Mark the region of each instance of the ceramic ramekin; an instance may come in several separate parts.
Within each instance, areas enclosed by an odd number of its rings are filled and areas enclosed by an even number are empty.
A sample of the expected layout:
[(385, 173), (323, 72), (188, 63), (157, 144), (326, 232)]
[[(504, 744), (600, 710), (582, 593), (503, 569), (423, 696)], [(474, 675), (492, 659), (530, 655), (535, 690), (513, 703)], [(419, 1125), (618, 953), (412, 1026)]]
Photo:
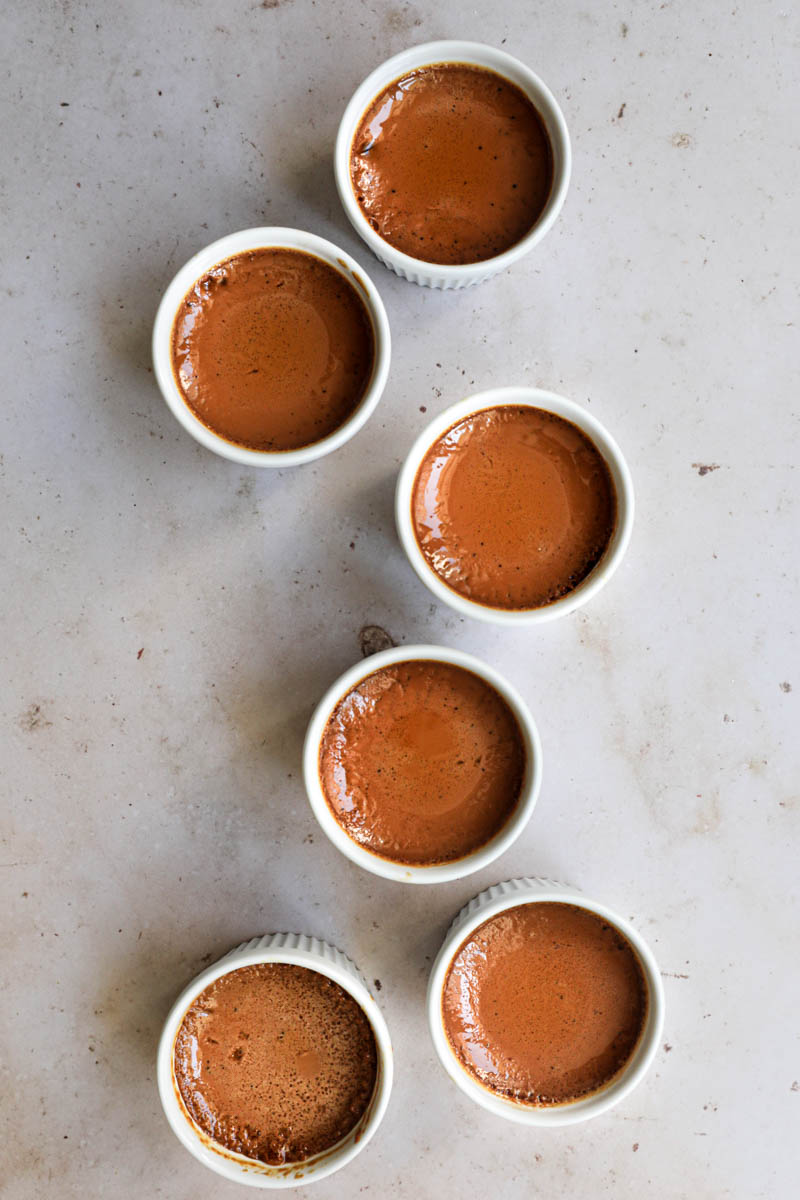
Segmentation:
[[(664, 999), (661, 977), (652, 952), (633, 926), (605, 906), (587, 898), (578, 890), (567, 885), (543, 878), (521, 878), (498, 884), (481, 893), (461, 909), (451, 925), (431, 971), (427, 995), (428, 1021), (436, 1052), (449, 1075), (468, 1097), (495, 1115), (529, 1126), (558, 1126), (576, 1123), (597, 1116), (615, 1106), (637, 1086), (650, 1066), (660, 1043), (664, 1016)], [(510, 908), (535, 902), (559, 902), (577, 906), (609, 922), (625, 936), (639, 958), (648, 991), (648, 1011), (645, 1026), (632, 1056), (620, 1074), (603, 1089), (579, 1100), (552, 1107), (533, 1107), (505, 1098), (483, 1086), (462, 1066), (452, 1049), (443, 1024), (442, 995), (448, 968), (464, 941), (485, 921)]]
[[(391, 353), (391, 337), (385, 309), (379, 294), (369, 277), (352, 257), (329, 241), (302, 230), (279, 227), (265, 227), (244, 230), (225, 236), (200, 251), (183, 266), (169, 285), (159, 305), (153, 330), (152, 347), (155, 376), (166, 403), (181, 425), (203, 446), (228, 459), (244, 465), (262, 467), (288, 467), (310, 462), (339, 448), (363, 426), (377, 405), (387, 380)], [(342, 274), (364, 300), (373, 327), (375, 355), (371, 379), (359, 406), (343, 424), (326, 437), (309, 445), (286, 451), (262, 451), (240, 446), (215, 433), (196, 417), (185, 401), (174, 375), (172, 356), (172, 331), (176, 315), (186, 295), (196, 281), (217, 264), (233, 256), (262, 248), (294, 249), (316, 256)]]
[[(310, 721), (304, 743), (303, 762), (305, 786), (312, 809), (322, 829), (335, 846), (354, 863), (386, 879), (415, 884), (443, 883), (464, 877), (486, 866), (502, 854), (519, 836), (530, 818), (537, 800), (542, 774), (542, 750), (537, 728), (525, 703), (517, 691), (500, 675), (485, 663), (460, 651), (433, 645), (405, 645), (374, 654), (346, 671), (323, 696)], [(510, 819), (493, 839), (473, 853), (455, 861), (431, 866), (419, 866), (391, 861), (374, 854), (352, 839), (337, 821), (327, 803), (321, 785), (319, 771), (320, 745), (328, 720), (339, 701), (355, 686), (374, 672), (393, 664), (419, 660), (445, 663), (464, 668), (483, 679), (499, 693), (515, 715), (524, 741), (526, 766), (519, 802)]]
[[(571, 148), (566, 123), (554, 96), (538, 76), (524, 64), (505, 52), (485, 44), (454, 40), (432, 42), (411, 48), (392, 57), (375, 69), (357, 89), (346, 108), (339, 127), (334, 154), (334, 172), (340, 200), (353, 227), (383, 264), (412, 283), (439, 289), (452, 289), (470, 286), (487, 279), (510, 266), (529, 252), (545, 235), (554, 223), (564, 202), (571, 172)], [(533, 103), (545, 125), (552, 146), (554, 175), (550, 196), (537, 222), (520, 241), (503, 253), (483, 262), (460, 265), (426, 263), (395, 249), (376, 233), (358, 205), (350, 177), (350, 151), (359, 123), (369, 105), (384, 88), (413, 70), (441, 63), (467, 64), (491, 69), (517, 86)]]
[[(505, 626), (520, 626), (540, 624), (570, 613), (590, 600), (609, 580), (621, 562), (630, 539), (634, 514), (634, 494), (631, 476), (617, 443), (595, 417), (574, 402), (554, 393), (530, 387), (494, 388), (464, 399), (448, 408), (429, 423), (414, 443), (400, 471), (395, 494), (395, 518), (399, 538), (411, 565), (419, 577), (438, 599), (463, 615)], [(588, 436), (602, 455), (610, 471), (617, 498), (617, 521), (610, 543), (602, 559), (579, 585), (563, 597), (539, 608), (516, 610), (496, 608), (467, 598), (445, 584), (428, 564), (416, 540), (411, 510), (412, 494), (418, 471), (428, 450), (450, 428), (467, 417), (488, 408), (507, 405), (526, 405), (551, 412), (573, 423)]]
[[(157, 1059), (157, 1078), (160, 1097), (167, 1120), (180, 1141), (201, 1163), (229, 1180), (260, 1188), (287, 1188), (317, 1181), (342, 1168), (366, 1146), (383, 1118), (389, 1100), (393, 1077), (393, 1054), (390, 1036), (383, 1016), (354, 964), (340, 951), (321, 940), (304, 935), (280, 933), (253, 939), (233, 949), (201, 973), (182, 991), (167, 1017), (159, 1043)], [(213, 981), (237, 969), (261, 963), (285, 963), (309, 968), (332, 979), (353, 996), (368, 1018), (374, 1034), (378, 1055), (378, 1072), (374, 1093), (367, 1109), (354, 1129), (338, 1144), (322, 1153), (299, 1163), (271, 1166), (228, 1151), (219, 1146), (195, 1125), (184, 1106), (175, 1079), (173, 1065), (174, 1043), (184, 1015), (195, 998)]]

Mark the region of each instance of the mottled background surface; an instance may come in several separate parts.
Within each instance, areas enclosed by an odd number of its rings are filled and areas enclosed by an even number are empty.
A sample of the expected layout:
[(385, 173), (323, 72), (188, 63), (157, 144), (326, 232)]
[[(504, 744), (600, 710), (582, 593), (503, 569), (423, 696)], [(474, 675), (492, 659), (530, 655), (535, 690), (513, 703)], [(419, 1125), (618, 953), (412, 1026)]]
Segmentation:
[[(789, 1197), (797, 1194), (800, 1069), (797, 1016), (800, 663), (798, 659), (796, 330), (798, 19), (787, 3), (531, 3), (519, 0), (463, 5), (264, 0), (8, 4), (2, 74), (2, 640), (2, 1131), (0, 1191), (10, 1199), (241, 1196), (182, 1150), (162, 1117), (153, 1079), (156, 1036), (172, 998), (202, 965), (245, 937), (282, 928), (314, 933), (337, 943), (374, 979), (396, 1042), (397, 1079), (387, 1119), (371, 1145), (346, 1172), (299, 1194), (321, 1200), (356, 1196), (439, 1197)], [(489, 883), (526, 872), (565, 878), (634, 919), (661, 961), (668, 1005), (664, 1043), (649, 1078), (613, 1115), (563, 1131), (529, 1131), (488, 1116), (455, 1090), (433, 1056), (422, 1009), (428, 964), (458, 906)], [(485, 656), (521, 689), (538, 719), (545, 749), (545, 779), (535, 818), (514, 849), (485, 873), (432, 891), (380, 882), (350, 865), (317, 830), (302, 790), (298, 764), (305, 723), (322, 690), (359, 655), (361, 627), (379, 624), (397, 641), (439, 641)], [(462, 295), (428, 292), (391, 276), (352, 234), (335, 197), (329, 157), (339, 117), (354, 87), (376, 63), (409, 44), (452, 34), (503, 45), (539, 71), (561, 101), (574, 140), (574, 181), (560, 220), (541, 246), (509, 273)], [(470, 391), (513, 382), (544, 385), (587, 405), (617, 436), (635, 475), (639, 515), (628, 557), (612, 583), (584, 612), (527, 634), (494, 630), (438, 609), (403, 559), (392, 525), (392, 491), (399, 462), (429, 415)], [(177, 268), (200, 246), (237, 227), (295, 223), (337, 241), (367, 267), (384, 296), (395, 338), (392, 377), (375, 417), (342, 451), (303, 470), (244, 470), (199, 448), (171, 417), (152, 382), (148, 338), (159, 295)]]

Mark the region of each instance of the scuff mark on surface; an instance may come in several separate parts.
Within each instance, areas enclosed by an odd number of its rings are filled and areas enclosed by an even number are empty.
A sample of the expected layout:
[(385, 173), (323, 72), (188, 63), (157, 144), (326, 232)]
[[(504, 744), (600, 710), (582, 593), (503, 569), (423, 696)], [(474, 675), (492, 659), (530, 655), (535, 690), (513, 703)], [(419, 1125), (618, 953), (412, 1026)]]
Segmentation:
[(22, 713), (18, 720), (18, 724), (25, 732), (29, 733), (52, 726), (52, 722), (48, 719), (41, 703), (31, 703), (27, 709)]

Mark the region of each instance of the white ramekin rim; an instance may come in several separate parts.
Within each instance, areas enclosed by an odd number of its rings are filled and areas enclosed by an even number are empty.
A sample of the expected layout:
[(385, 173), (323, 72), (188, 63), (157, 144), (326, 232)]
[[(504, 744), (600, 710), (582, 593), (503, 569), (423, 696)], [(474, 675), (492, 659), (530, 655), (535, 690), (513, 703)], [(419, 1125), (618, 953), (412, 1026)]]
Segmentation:
[[(472, 395), (450, 406), (429, 422), (414, 442), (399, 473), (395, 496), (395, 519), (399, 539), (414, 571), (436, 597), (462, 615), (498, 625), (519, 627), (540, 624), (568, 614), (585, 604), (607, 583), (622, 561), (631, 536), (635, 507), (633, 483), (627, 464), (618, 445), (606, 428), (587, 410), (561, 395), (534, 387), (519, 386), (496, 388)], [(459, 421), (488, 408), (507, 405), (526, 405), (554, 413), (573, 423), (588, 436), (602, 455), (610, 471), (617, 497), (617, 521), (609, 546), (601, 560), (584, 580), (565, 596), (540, 608), (517, 610), (495, 608), (467, 598), (446, 585), (428, 564), (417, 542), (411, 514), (411, 499), (417, 474), (425, 455), (438, 438)]]
[[(303, 748), (303, 768), (306, 791), (314, 814), (323, 831), (338, 849), (354, 863), (383, 878), (410, 884), (432, 884), (448, 882), (465, 877), (487, 866), (508, 849), (524, 830), (536, 805), (542, 779), (542, 749), (538, 730), (529, 709), (519, 693), (504, 677), (483, 661), (461, 651), (436, 645), (402, 645), (370, 656), (345, 671), (322, 697), (310, 720)], [(385, 667), (407, 661), (434, 661), (462, 667), (489, 683), (508, 704), (517, 719), (525, 746), (526, 770), (519, 801), (510, 819), (493, 839), (473, 853), (453, 862), (429, 866), (417, 866), (394, 862), (372, 853), (352, 839), (335, 818), (325, 799), (319, 776), (319, 753), (321, 740), (329, 718), (340, 699), (366, 677)]]
[[(346, 108), (339, 125), (334, 152), (334, 173), (340, 200), (348, 218), (358, 234), (382, 262), (403, 277), (420, 284), (437, 288), (458, 288), (475, 284), (510, 266), (529, 252), (552, 227), (564, 203), (571, 173), (571, 147), (566, 122), (555, 97), (540, 78), (522, 62), (506, 52), (486, 44), (459, 40), (442, 40), (411, 47), (393, 56), (375, 68), (356, 90)], [(503, 253), (483, 262), (459, 265), (436, 264), (417, 259), (394, 248), (375, 232), (359, 207), (352, 188), (350, 172), (350, 150), (359, 122), (372, 100), (389, 84), (411, 70), (444, 62), (464, 63), (491, 69), (518, 86), (534, 104), (543, 120), (551, 142), (554, 164), (553, 186), (545, 208), (534, 226), (520, 241)]]
[[(429, 1027), (436, 1052), (447, 1073), (468, 1097), (495, 1115), (528, 1126), (562, 1126), (583, 1121), (604, 1113), (624, 1099), (640, 1082), (651, 1065), (661, 1041), (664, 1018), (664, 997), (661, 976), (652, 951), (633, 925), (603, 904), (586, 897), (576, 888), (550, 879), (528, 877), (499, 883), (481, 893), (461, 909), (451, 925), (431, 969), (426, 1000)], [(537, 1108), (506, 1099), (480, 1084), (460, 1063), (450, 1045), (443, 1024), (441, 998), (448, 968), (462, 944), (485, 921), (508, 909), (530, 902), (552, 902), (573, 904), (609, 922), (627, 938), (639, 958), (648, 990), (648, 1015), (642, 1035), (628, 1064), (606, 1088), (590, 1096), (564, 1105)]]
[[(391, 353), (391, 336), (385, 308), (375, 285), (357, 261), (330, 241), (303, 230), (276, 226), (251, 228), (228, 234), (200, 250), (180, 269), (166, 289), (158, 308), (153, 328), (152, 353), (156, 380), (167, 405), (181, 425), (204, 447), (232, 461), (248, 466), (285, 468), (310, 462), (339, 448), (365, 424), (379, 401), (388, 377)], [(273, 247), (298, 250), (318, 257), (343, 275), (363, 299), (373, 326), (375, 360), (371, 380), (359, 406), (345, 422), (325, 438), (306, 446), (286, 451), (261, 451), (238, 445), (217, 434), (196, 417), (185, 401), (174, 376), (171, 344), (173, 324), (181, 303), (195, 281), (217, 264), (232, 256), (254, 250)]]
[[(392, 1087), (394, 1066), (391, 1038), (383, 1015), (356, 967), (342, 952), (322, 940), (304, 935), (280, 933), (255, 938), (234, 948), (195, 977), (183, 990), (173, 1005), (164, 1024), (157, 1052), (157, 1080), (160, 1099), (168, 1122), (181, 1143), (204, 1165), (229, 1180), (260, 1188), (286, 1188), (315, 1182), (342, 1168), (364, 1148), (376, 1131), (385, 1113)], [(213, 981), (239, 968), (262, 963), (286, 963), (309, 968), (335, 981), (353, 997), (367, 1016), (374, 1034), (378, 1053), (378, 1077), (370, 1105), (353, 1131), (334, 1148), (304, 1162), (273, 1167), (215, 1147), (213, 1141), (195, 1127), (179, 1098), (173, 1071), (174, 1042), (185, 1012), (196, 997)]]

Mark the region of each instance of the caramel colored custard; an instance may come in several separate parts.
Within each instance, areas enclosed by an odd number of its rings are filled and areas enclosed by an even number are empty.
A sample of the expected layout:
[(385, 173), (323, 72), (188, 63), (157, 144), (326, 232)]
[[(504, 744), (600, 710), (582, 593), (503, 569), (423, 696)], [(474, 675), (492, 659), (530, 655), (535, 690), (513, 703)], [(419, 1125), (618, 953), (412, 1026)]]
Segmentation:
[(448, 971), (443, 991), (442, 1012), (446, 1035), (461, 1065), (481, 1084), (500, 1095), (528, 1105), (545, 1106), (563, 1104), (588, 1096), (606, 1086), (629, 1063), (647, 1019), (647, 990), (639, 960), (628, 940), (613, 926), (577, 906), (559, 903), (535, 902), (517, 906), (487, 920), (462, 944)]
[(337, 270), (313, 255), (291, 249), (267, 248), (239, 254), (216, 265), (194, 284), (181, 305), (172, 328), (173, 373), (187, 406), (211, 431), (235, 444), (260, 451), (287, 451), (311, 445), (336, 431), (357, 409), (371, 380), (374, 358), (374, 336), (367, 308), (353, 286)]
[(439, 64), (418, 69), (388, 86), (373, 101), (362, 118), (351, 147), (351, 181), (358, 204), (375, 231), (393, 247), (417, 259), (440, 264), (469, 264), (496, 257), (520, 241), (536, 223), (548, 201), (553, 179), (552, 150), (540, 114), (519, 88), (491, 70), (459, 64)]
[(422, 462), (412, 490), (412, 520), (417, 542), (430, 568), (454, 591), (479, 604), (510, 610), (533, 609), (547, 605), (574, 590), (603, 558), (616, 527), (616, 492), (604, 458), (589, 438), (571, 422), (544, 410), (526, 406), (500, 406), (475, 413), (450, 428), (430, 448)]
[(289, 964), (259, 964), (232, 971), (209, 985), (188, 1008), (176, 1037), (173, 1061), (175, 1079), (186, 1109), (198, 1127), (222, 1148), (272, 1165), (302, 1161), (334, 1146), (357, 1125), (372, 1098), (377, 1076), (377, 1049), (371, 1026), (361, 1007), (341, 986), (316, 971)]
[(509, 705), (491, 686), (468, 670), (440, 662), (410, 661), (382, 668), (361, 681), (338, 704), (328, 722), (321, 743), (319, 770), (323, 792), (334, 817), (353, 840), (379, 857), (421, 867), (460, 859), (489, 842), (505, 825), (517, 806), (525, 773), (526, 755), (521, 730)]

